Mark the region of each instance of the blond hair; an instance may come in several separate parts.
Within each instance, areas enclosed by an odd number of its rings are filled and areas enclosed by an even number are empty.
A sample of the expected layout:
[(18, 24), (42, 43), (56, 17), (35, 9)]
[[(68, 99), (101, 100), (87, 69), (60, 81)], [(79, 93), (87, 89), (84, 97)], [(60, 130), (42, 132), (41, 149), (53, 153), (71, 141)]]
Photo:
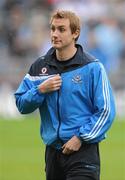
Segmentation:
[[(53, 20), (56, 19), (69, 19), (70, 25), (70, 27), (72, 34), (76, 32), (78, 30), (80, 34), (80, 19), (79, 18), (74, 12), (65, 10), (58, 10), (54, 12), (51, 17), (50, 21), (50, 25), (51, 25)], [(77, 41), (79, 37), (79, 36), (74, 40)]]

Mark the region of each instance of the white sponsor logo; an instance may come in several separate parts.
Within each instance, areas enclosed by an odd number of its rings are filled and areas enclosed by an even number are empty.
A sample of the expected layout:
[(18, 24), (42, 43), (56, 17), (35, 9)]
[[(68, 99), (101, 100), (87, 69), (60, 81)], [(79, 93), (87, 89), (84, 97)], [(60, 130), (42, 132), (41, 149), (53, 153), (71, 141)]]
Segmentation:
[(44, 66), (41, 70), (42, 74), (45, 74), (47, 72), (47, 68), (45, 67)]

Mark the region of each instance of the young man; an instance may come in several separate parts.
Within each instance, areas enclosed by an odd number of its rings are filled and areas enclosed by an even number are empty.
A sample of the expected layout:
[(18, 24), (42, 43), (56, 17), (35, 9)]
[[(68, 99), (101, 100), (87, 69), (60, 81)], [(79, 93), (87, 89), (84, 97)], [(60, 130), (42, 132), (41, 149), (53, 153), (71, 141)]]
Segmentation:
[(58, 11), (53, 14), (50, 21), (51, 31), (51, 37), (52, 47), (45, 56), (41, 57), (33, 63), (28, 73), (23, 80), (15, 94), (17, 107), (22, 114), (30, 113), (39, 108), (41, 119), (41, 136), (46, 146), (45, 163), (46, 161), (46, 180), (99, 180), (100, 176), (99, 142), (105, 138), (105, 134), (110, 127), (115, 116), (115, 107), (111, 87), (104, 68), (102, 64), (95, 58), (83, 51), (82, 47), (76, 43), (77, 40), (80, 34), (80, 22), (78, 17), (73, 12), (67, 11)]

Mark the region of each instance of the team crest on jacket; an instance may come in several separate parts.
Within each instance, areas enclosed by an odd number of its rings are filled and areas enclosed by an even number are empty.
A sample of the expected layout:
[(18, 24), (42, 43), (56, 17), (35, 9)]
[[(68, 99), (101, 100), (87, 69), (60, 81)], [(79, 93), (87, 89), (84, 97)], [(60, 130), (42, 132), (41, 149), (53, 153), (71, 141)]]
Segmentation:
[(72, 80), (73, 82), (78, 83), (82, 83), (82, 79), (80, 75), (77, 75), (73, 77)]

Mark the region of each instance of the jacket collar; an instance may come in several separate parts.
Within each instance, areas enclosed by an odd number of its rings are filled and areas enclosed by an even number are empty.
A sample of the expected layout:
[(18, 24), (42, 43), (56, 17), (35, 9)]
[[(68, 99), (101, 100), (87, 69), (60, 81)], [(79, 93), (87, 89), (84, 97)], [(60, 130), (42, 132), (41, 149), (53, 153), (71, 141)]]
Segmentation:
[[(82, 46), (81, 46), (78, 44), (76, 44), (77, 50), (76, 54), (73, 59), (68, 65), (79, 65), (83, 64), (83, 61), (85, 57), (84, 54)], [(47, 64), (54, 66), (58, 66), (57, 65), (55, 58), (55, 50), (56, 52), (55, 48), (52, 47), (47, 53), (46, 56), (46, 60)]]

